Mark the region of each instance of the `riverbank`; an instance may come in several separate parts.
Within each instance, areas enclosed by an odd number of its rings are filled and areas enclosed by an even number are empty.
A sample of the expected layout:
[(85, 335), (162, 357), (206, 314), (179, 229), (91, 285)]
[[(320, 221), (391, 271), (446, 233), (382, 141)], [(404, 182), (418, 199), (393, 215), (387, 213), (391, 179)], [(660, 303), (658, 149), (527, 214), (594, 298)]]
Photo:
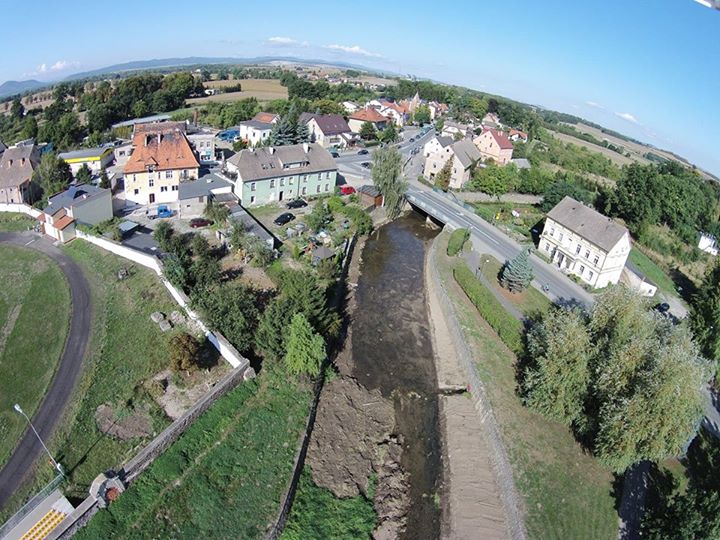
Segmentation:
[(443, 444), (443, 471), (442, 538), (462, 539), (483, 538), (510, 538), (504, 507), (500, 495), (490, 449), (483, 425), (483, 419), (467, 392), (454, 393), (468, 387), (468, 379), (458, 361), (458, 352), (450, 336), (449, 322), (443, 313), (439, 296), (442, 292), (432, 276), (430, 265), (435, 264), (431, 249), (425, 259), (425, 283), (427, 290), (427, 308), (431, 324), (437, 375), (438, 389), (449, 394), (440, 396), (440, 421)]

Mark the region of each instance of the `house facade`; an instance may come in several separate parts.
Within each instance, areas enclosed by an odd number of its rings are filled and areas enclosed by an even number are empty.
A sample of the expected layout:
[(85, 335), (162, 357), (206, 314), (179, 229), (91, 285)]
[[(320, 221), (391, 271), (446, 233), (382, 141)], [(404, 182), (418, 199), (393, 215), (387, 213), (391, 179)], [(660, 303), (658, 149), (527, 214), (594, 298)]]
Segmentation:
[(348, 122), (349, 127), (353, 133), (360, 133), (363, 124), (367, 122), (373, 125), (376, 130), (380, 131), (384, 130), (390, 120), (381, 114), (375, 109), (371, 107), (367, 107), (356, 112), (350, 115)]
[(40, 156), (36, 145), (30, 144), (28, 145), (18, 145), (5, 149), (0, 158), (0, 203), (12, 204), (31, 203), (33, 196), (31, 186), (33, 174), (40, 161)]
[(167, 122), (154, 124), (141, 124), (136, 126), (133, 138), (133, 151), (124, 168), (125, 194), (127, 203), (146, 205), (158, 203), (168, 203), (178, 201), (179, 183), (199, 178), (199, 163), (185, 134), (185, 123)]
[(441, 132), (442, 136), (456, 139), (462, 137), (464, 138), (471, 130), (471, 126), (448, 120), (443, 124), (443, 128)]
[(257, 146), (263, 143), (270, 135), (272, 130), (273, 124), (268, 122), (263, 122), (255, 120), (245, 121), (239, 123), (239, 137), (251, 146)]
[(69, 165), (73, 175), (76, 175), (81, 168), (86, 165), (92, 173), (98, 173), (113, 162), (114, 158), (113, 147), (96, 147), (98, 148), (86, 149), (61, 153), (57, 155)]
[(72, 240), (75, 236), (77, 224), (95, 225), (113, 218), (111, 190), (101, 188), (91, 185), (79, 184), (51, 197), (39, 218), (42, 223), (43, 231), (49, 236), (64, 243)]
[(609, 218), (573, 199), (567, 196), (548, 213), (539, 244), (539, 250), (564, 272), (577, 276), (591, 287), (602, 288), (620, 281), (631, 246), (630, 236), (627, 229)]
[(201, 162), (209, 162), (215, 160), (215, 137), (216, 133), (205, 130), (196, 130), (198, 131), (188, 133), (187, 136), (188, 140), (195, 151), (198, 157)]
[(484, 161), (491, 159), (498, 165), (506, 165), (512, 160), (513, 147), (512, 143), (505, 134), (495, 129), (487, 129), (473, 140), (474, 143), (480, 152)]
[(335, 147), (339, 148), (348, 146), (354, 139), (354, 135), (344, 118), (340, 115), (332, 114), (316, 114), (304, 113), (299, 117), (299, 122), (307, 125), (310, 136), (310, 141), (317, 143), (326, 148)]
[(237, 175), (234, 192), (238, 195), (243, 206), (256, 206), (304, 197), (308, 197), (331, 194), (334, 190), (337, 178), (337, 167), (330, 153), (318, 143), (304, 143), (295, 145), (249, 149), (243, 150), (231, 157), (227, 163), (227, 171)]
[(449, 187), (453, 189), (460, 189), (470, 179), (474, 167), (480, 161), (481, 156), (478, 150), (469, 139), (463, 139), (455, 142), (449, 137), (437, 137), (425, 144), (424, 149), (425, 161), (422, 175), (433, 180), (450, 159), (451, 163)]

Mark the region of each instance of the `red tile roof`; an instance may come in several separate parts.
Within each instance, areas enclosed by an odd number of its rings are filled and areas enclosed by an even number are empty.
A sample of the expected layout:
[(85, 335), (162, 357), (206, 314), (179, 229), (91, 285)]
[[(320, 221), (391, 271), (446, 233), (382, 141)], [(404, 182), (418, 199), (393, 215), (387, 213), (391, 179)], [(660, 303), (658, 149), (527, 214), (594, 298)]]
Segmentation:
[(350, 119), (358, 120), (358, 121), (375, 123), (382, 122), (387, 122), (388, 118), (384, 116), (372, 108), (365, 108), (367, 109), (362, 109), (354, 113), (350, 116)]
[(273, 113), (265, 112), (258, 112), (253, 119), (253, 120), (265, 123), (271, 123), (277, 119), (278, 115)]
[(512, 143), (504, 133), (495, 129), (488, 129), (487, 132), (491, 133), (498, 145), (502, 149), (513, 149)]
[(74, 222), (74, 219), (69, 216), (66, 215), (61, 218), (55, 221), (51, 226), (58, 230), (62, 230), (64, 229), (69, 225)]
[(512, 138), (513, 135), (517, 135), (522, 138), (526, 139), (529, 137), (528, 136), (525, 132), (511, 128), (509, 132), (509, 134)]
[(158, 124), (151, 129), (145, 128), (137, 129), (133, 137), (133, 152), (125, 166), (124, 173), (128, 174), (145, 172), (151, 166), (157, 171), (179, 169), (199, 169), (199, 163), (183, 131), (172, 125), (167, 129), (162, 129), (162, 124)]

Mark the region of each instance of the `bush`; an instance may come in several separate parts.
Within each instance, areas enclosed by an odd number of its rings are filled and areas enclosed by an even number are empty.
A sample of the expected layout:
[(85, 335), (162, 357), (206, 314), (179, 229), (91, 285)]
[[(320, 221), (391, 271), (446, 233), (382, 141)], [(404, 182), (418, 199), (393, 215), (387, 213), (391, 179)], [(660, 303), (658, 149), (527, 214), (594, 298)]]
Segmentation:
[(457, 229), (451, 233), (448, 243), (447, 252), (448, 256), (455, 256), (462, 251), (463, 248), (470, 235), (468, 229), (461, 228)]
[(170, 341), (170, 354), (174, 368), (179, 371), (192, 369), (198, 366), (200, 359), (201, 346), (197, 339), (188, 333), (182, 332), (172, 337)]
[(507, 347), (517, 354), (521, 354), (523, 350), (523, 341), (522, 337), (523, 327), (522, 323), (511, 315), (494, 296), (473, 274), (465, 264), (460, 264), (453, 272), (454, 278), (477, 309), (480, 314), (497, 333)]

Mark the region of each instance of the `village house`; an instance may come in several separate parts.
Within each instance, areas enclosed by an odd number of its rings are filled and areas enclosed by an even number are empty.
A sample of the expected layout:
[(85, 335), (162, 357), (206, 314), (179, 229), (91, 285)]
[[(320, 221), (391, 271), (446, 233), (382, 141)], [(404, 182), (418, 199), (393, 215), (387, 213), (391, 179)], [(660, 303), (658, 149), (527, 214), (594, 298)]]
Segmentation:
[(276, 113), (262, 112), (258, 112), (253, 118), (252, 120), (268, 124), (276, 124), (280, 120), (280, 116)]
[(76, 224), (95, 225), (113, 218), (112, 198), (111, 189), (104, 189), (88, 184), (72, 185), (66, 190), (49, 198), (47, 205), (38, 219), (42, 224), (43, 232), (54, 239), (65, 243), (76, 237)]
[(432, 101), (427, 104), (430, 111), (431, 120), (435, 121), (434, 120), (445, 114), (449, 111), (449, 107), (445, 104)]
[(255, 120), (247, 120), (239, 123), (239, 138), (251, 146), (256, 146), (260, 144), (264, 141), (269, 138), (273, 127), (272, 123)]
[(208, 201), (222, 194), (231, 194), (234, 186), (233, 182), (219, 174), (214, 172), (205, 175), (199, 179), (187, 182), (180, 183), (178, 193), (178, 213), (181, 218), (187, 219), (202, 216)]
[(397, 126), (402, 127), (405, 125), (409, 117), (409, 111), (405, 105), (380, 98), (369, 101), (366, 106), (377, 110), (380, 114), (393, 121)]
[(508, 139), (513, 142), (519, 141), (527, 143), (529, 138), (525, 132), (515, 129), (510, 129), (508, 135)]
[(76, 175), (81, 168), (86, 165), (92, 173), (98, 173), (113, 162), (114, 154), (112, 147), (96, 147), (98, 148), (84, 149), (61, 153), (57, 155), (69, 165), (73, 175)]
[(347, 122), (341, 115), (333, 114), (320, 114), (302, 113), (299, 118), (299, 123), (307, 125), (310, 136), (310, 141), (315, 142), (326, 148), (335, 147), (340, 148), (345, 147), (354, 142), (355, 138)]
[(318, 143), (305, 143), (293, 145), (274, 147), (265, 147), (241, 150), (227, 161), (227, 172), (237, 175), (234, 192), (238, 195), (243, 206), (254, 206), (294, 199), (300, 197), (309, 197), (330, 194), (334, 191), (337, 174), (337, 167), (330, 153)]
[(198, 128), (191, 125), (187, 134), (187, 138), (201, 162), (209, 162), (215, 160), (215, 144), (216, 132), (210, 130)]
[(457, 122), (449, 120), (444, 122), (442, 132), (441, 130), (441, 135), (446, 137), (450, 137), (454, 139), (463, 138), (472, 133), (471, 126)]
[(701, 233), (698, 244), (698, 248), (703, 251), (713, 256), (718, 256), (719, 251), (718, 246), (718, 242), (716, 238), (712, 235), (705, 233)]
[(31, 186), (32, 178), (40, 160), (39, 152), (35, 144), (16, 145), (4, 150), (0, 156), (0, 203), (20, 204), (33, 202), (33, 190)]
[(502, 127), (502, 124), (498, 115), (490, 112), (485, 115), (481, 121), (481, 124), (489, 128), (498, 129)]
[(483, 161), (492, 160), (499, 165), (506, 165), (512, 160), (513, 145), (504, 133), (494, 129), (486, 129), (472, 141), (481, 153)]
[(384, 130), (390, 120), (381, 114), (375, 109), (371, 107), (367, 107), (356, 112), (350, 115), (348, 122), (349, 127), (353, 133), (360, 133), (363, 124), (367, 122), (373, 125), (374, 128), (379, 131)]
[(422, 99), (421, 101), (418, 91), (410, 100), (400, 100), (399, 104), (403, 106), (410, 115), (414, 114), (418, 107), (422, 104)]
[(178, 192), (180, 183), (198, 178), (200, 164), (185, 134), (185, 124), (181, 122), (167, 122), (154, 124), (136, 124), (133, 139), (133, 151), (124, 168), (126, 202), (144, 205), (178, 201)]
[(433, 180), (450, 159), (451, 163), (449, 187), (453, 189), (460, 189), (470, 178), (473, 169), (481, 158), (481, 154), (469, 138), (454, 142), (448, 137), (436, 137), (424, 145), (425, 162), (422, 175)]
[(343, 101), (342, 105), (346, 113), (351, 114), (359, 110), (361, 107), (360, 105), (352, 101)]
[(548, 214), (539, 244), (539, 250), (564, 272), (577, 276), (591, 287), (602, 288), (619, 282), (631, 247), (631, 242), (628, 230), (618, 223), (566, 195)]

